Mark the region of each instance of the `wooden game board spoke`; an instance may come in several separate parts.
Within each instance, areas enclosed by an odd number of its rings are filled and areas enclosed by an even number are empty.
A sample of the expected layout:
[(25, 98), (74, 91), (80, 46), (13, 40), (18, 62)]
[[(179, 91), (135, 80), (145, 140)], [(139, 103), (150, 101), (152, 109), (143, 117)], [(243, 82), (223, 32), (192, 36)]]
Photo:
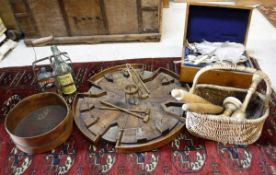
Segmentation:
[[(137, 113), (148, 114), (150, 113), (150, 109), (146, 109), (148, 110), (143, 111), (145, 110), (129, 110), (129, 111)], [(98, 107), (98, 109), (103, 110), (111, 110), (120, 111), (118, 108), (110, 107)]]
[(176, 114), (170, 110), (170, 107), (174, 107), (173, 106), (181, 108), (181, 106), (184, 104), (180, 102), (176, 102), (168, 101), (163, 103), (162, 102), (161, 107), (163, 110), (165, 112), (171, 116), (179, 120), (180, 122), (185, 123), (186, 121), (186, 119), (178, 114)]
[(149, 119), (149, 115), (143, 116), (133, 112), (125, 108), (120, 107), (108, 102), (104, 101), (101, 100), (100, 103), (107, 106), (114, 108), (116, 108), (116, 109), (129, 114), (138, 118), (142, 119), (144, 121), (142, 122), (147, 122)]
[(81, 113), (85, 112), (90, 111), (94, 108), (96, 107), (92, 104), (87, 104), (87, 105), (86, 109), (85, 107), (80, 107), (80, 111)]
[(105, 95), (108, 93), (105, 91), (101, 91), (103, 92), (95, 93), (88, 93), (90, 92), (86, 93), (79, 93), (77, 94), (81, 97), (92, 97), (90, 98), (100, 97)]

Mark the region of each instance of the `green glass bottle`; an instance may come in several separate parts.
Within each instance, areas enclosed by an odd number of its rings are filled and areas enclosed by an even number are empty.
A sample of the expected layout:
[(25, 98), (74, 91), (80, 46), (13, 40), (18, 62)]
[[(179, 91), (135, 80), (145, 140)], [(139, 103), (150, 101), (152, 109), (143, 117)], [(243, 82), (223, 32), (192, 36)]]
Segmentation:
[(72, 70), (70, 66), (62, 59), (60, 55), (60, 51), (58, 50), (57, 46), (53, 45), (55, 46), (51, 46), (51, 50), (53, 54), (54, 59), (53, 62), (53, 69), (55, 73), (57, 82), (60, 89), (63, 94), (67, 95), (75, 93), (77, 89), (72, 75)]

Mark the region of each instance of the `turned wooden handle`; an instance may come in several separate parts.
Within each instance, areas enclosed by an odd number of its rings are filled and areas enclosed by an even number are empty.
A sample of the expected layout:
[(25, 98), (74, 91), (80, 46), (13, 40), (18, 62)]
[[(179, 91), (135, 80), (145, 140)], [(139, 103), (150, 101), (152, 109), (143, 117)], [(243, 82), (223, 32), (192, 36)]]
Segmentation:
[(173, 89), (171, 92), (172, 97), (176, 98), (177, 100), (182, 102), (185, 103), (212, 103), (207, 100), (195, 94), (193, 94), (184, 90), (180, 89)]
[(103, 105), (109, 106), (113, 108), (115, 108), (119, 110), (129, 114), (138, 118), (142, 119), (144, 121), (142, 122), (147, 122), (149, 119), (149, 115), (144, 116), (146, 117), (143, 116), (130, 111), (128, 109), (122, 108), (111, 103), (104, 101), (100, 101), (100, 103), (105, 104)]
[(252, 79), (252, 83), (249, 89), (248, 90), (247, 94), (242, 105), (240, 109), (243, 112), (245, 112), (252, 96), (255, 92), (259, 83), (261, 82), (262, 78), (260, 74), (259, 75), (257, 71), (253, 76)]
[[(233, 118), (240, 119), (240, 120), (245, 119), (247, 118), (246, 111), (247, 108), (252, 96), (255, 92), (259, 83), (261, 82), (262, 78), (261, 74), (258, 72), (254, 73), (254, 74), (252, 78), (252, 83), (249, 89), (248, 90), (248, 91), (244, 100), (240, 108), (233, 113), (231, 117)], [(264, 102), (267, 103), (269, 102)], [(264, 104), (267, 105), (269, 104)], [(269, 98), (268, 96), (267, 98)], [(267, 100), (266, 98), (265, 100)]]
[(183, 104), (182, 108), (184, 111), (188, 111), (193, 112), (205, 114), (219, 114), (223, 112), (223, 108), (220, 106), (212, 104), (200, 103), (186, 103), (188, 104)]

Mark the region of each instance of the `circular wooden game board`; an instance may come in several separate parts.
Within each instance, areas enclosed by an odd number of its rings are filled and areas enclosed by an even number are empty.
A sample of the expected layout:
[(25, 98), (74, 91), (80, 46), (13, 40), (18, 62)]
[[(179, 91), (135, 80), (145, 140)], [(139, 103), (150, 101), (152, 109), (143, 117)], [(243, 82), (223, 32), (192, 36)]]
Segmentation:
[(185, 124), (184, 114), (181, 108), (181, 103), (177, 102), (171, 97), (170, 93), (173, 88), (182, 88), (180, 83), (176, 74), (164, 68), (160, 68), (153, 72), (144, 70), (143, 65), (133, 64), (132, 65), (126, 64), (112, 67), (94, 75), (89, 80), (91, 87), (87, 93), (79, 93), (74, 100), (73, 105), (74, 119), (77, 126), (83, 134), (96, 144), (101, 139), (111, 142), (116, 143), (116, 148), (118, 152), (135, 152), (151, 150), (170, 142), (181, 130)]

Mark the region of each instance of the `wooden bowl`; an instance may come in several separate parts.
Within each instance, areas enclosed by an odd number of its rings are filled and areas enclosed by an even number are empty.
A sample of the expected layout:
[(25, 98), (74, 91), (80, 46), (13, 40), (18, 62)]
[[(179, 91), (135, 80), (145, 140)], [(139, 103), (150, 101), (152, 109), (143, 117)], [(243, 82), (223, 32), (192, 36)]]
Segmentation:
[(5, 128), (6, 130), (17, 147), (24, 152), (31, 153), (40, 153), (44, 152), (49, 151), (54, 148), (65, 142), (70, 135), (72, 131), (73, 122), (73, 118), (70, 109), (63, 98), (55, 93), (45, 92), (46, 93), (41, 93), (30, 96), (24, 99), (15, 106), (8, 114), (5, 120)]

